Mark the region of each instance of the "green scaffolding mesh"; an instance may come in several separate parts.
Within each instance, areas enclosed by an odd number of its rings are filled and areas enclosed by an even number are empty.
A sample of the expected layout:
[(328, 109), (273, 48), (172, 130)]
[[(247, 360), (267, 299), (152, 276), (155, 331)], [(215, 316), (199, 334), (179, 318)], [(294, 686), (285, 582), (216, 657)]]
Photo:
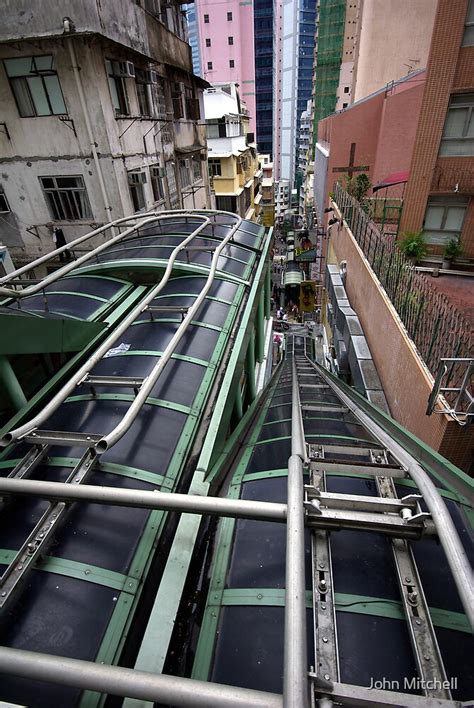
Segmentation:
[(342, 57), (345, 23), (346, 0), (320, 0), (318, 24), (317, 57), (315, 80), (315, 99), (314, 122), (314, 144), (317, 140), (317, 125), (319, 121), (327, 116), (335, 110), (337, 89), (339, 82), (340, 69)]

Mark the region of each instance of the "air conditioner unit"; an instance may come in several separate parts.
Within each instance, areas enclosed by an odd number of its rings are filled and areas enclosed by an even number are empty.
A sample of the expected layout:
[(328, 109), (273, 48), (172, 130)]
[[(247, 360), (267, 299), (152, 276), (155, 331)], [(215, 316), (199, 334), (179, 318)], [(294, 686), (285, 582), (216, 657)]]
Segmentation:
[(153, 84), (157, 84), (158, 82), (157, 72), (152, 70), (147, 70), (145, 73), (145, 79), (146, 83)]
[(120, 75), (124, 77), (135, 77), (135, 68), (133, 63), (129, 61), (123, 61), (119, 63)]

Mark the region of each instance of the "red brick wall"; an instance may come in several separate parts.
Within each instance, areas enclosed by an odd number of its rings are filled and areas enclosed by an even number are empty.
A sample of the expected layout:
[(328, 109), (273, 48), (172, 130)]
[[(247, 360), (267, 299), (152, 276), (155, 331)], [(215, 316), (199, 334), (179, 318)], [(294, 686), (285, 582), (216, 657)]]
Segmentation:
[[(405, 194), (405, 203), (401, 223), (401, 230), (419, 230), (422, 226), (427, 202), (431, 189), (433, 174), (437, 165), (437, 157), (450, 95), (454, 91), (474, 87), (473, 54), (472, 48), (460, 49), (464, 28), (468, 0), (438, 0), (438, 4), (428, 62), (425, 88), (410, 171), (410, 177)], [(471, 169), (474, 161), (469, 157)]]
[(366, 337), (393, 417), (410, 431), (461, 468), (466, 470), (471, 461), (474, 444), (474, 426), (462, 427), (442, 414), (426, 416), (425, 412), (432, 385), (396, 314), (387, 299), (349, 231), (343, 226), (339, 231), (333, 230), (331, 240), (338, 261), (347, 260), (346, 289), (351, 305), (358, 314)]
[(384, 104), (378, 142), (376, 152), (376, 157), (373, 175), (373, 182), (377, 183), (390, 174), (396, 172), (409, 170), (415, 139), (417, 123), (423, 97), (425, 73), (415, 75), (412, 79), (403, 84), (404, 90), (387, 96)]

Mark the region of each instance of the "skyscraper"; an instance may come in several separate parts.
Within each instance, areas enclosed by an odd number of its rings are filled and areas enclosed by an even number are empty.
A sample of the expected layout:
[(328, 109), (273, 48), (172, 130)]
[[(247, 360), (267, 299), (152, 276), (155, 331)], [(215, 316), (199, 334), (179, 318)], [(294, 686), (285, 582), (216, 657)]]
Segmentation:
[(273, 8), (274, 0), (254, 0), (254, 26), (255, 48), (255, 82), (256, 104), (256, 136), (259, 153), (267, 153), (273, 155), (273, 45), (273, 19), (274, 15)]
[(276, 84), (274, 110), (276, 117), (274, 121), (274, 159), (276, 180), (288, 180), (293, 187), (296, 177), (298, 156), (297, 145), (301, 116), (312, 93), (313, 59), (316, 25), (316, 0), (277, 0), (275, 11), (275, 80)]
[(196, 14), (202, 75), (210, 84), (235, 82), (239, 85), (241, 98), (246, 104), (250, 113), (250, 133), (256, 131), (255, 76), (254, 31), (253, 18), (253, 5), (233, 0), (222, 2), (218, 0), (196, 0)]

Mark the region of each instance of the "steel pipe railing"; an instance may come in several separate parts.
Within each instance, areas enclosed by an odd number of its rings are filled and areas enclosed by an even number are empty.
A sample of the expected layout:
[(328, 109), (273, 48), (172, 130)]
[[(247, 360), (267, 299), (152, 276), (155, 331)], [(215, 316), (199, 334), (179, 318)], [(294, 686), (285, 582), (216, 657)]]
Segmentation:
[[(175, 218), (175, 213), (151, 212), (142, 216), (139, 222), (93, 249), (87, 252), (84, 256), (72, 261), (35, 284), (18, 291), (0, 287), (0, 296), (17, 299), (33, 295), (41, 291), (50, 284), (67, 274), (114, 244), (122, 240), (140, 227), (155, 221), (171, 220)], [(15, 278), (19, 275), (47, 261), (66, 250), (73, 250), (74, 245), (81, 243), (106, 230), (122, 223), (129, 221), (131, 217), (124, 217), (91, 232), (47, 254), (0, 279), (0, 284)], [(187, 212), (190, 217), (198, 219), (200, 215)]]
[(162, 279), (130, 312), (116, 329), (112, 332), (69, 380), (65, 385), (37, 415), (25, 424), (5, 434), (0, 441), (0, 447), (4, 447), (31, 432), (40, 425), (53, 413), (99, 361), (112, 345), (126, 330), (144, 310), (163, 288), (170, 277), (173, 265), (180, 251), (204, 229), (210, 224), (210, 220), (203, 216), (203, 223), (179, 244), (172, 252)]
[(305, 544), (304, 529), (305, 525), (303, 463), (306, 459), (306, 450), (296, 367), (293, 352), (292, 373), (292, 417), (291, 456), (288, 462), (286, 555), (284, 661), (284, 708), (306, 708), (309, 704), (309, 693), (307, 655), (305, 578)]
[(444, 501), (431, 479), (415, 458), (398, 443), (359, 406), (334, 383), (321, 366), (315, 364), (308, 359), (311, 364), (334, 391), (343, 403), (350, 409), (353, 414), (396, 459), (403, 466), (407, 469), (409, 475), (416, 484), (430, 513), (452, 574), (465, 612), (473, 629), (474, 627), (474, 586), (472, 569), (451, 517)]
[[(205, 284), (195, 301), (188, 311), (182, 322), (164, 351), (158, 362), (147, 376), (139, 390), (133, 402), (120, 422), (116, 427), (95, 444), (95, 448), (98, 454), (102, 454), (122, 438), (130, 428), (162, 372), (188, 328), (210, 289), (214, 280), (217, 267), (217, 263), (221, 253), (242, 223), (242, 217), (236, 217), (236, 223), (214, 252), (208, 276)], [(183, 243), (179, 250), (185, 248)], [(167, 271), (170, 266), (168, 263)]]
[(238, 687), (161, 674), (154, 674), (117, 666), (112, 666), (81, 660), (4, 647), (0, 647), (0, 673), (93, 691), (106, 694), (183, 707), (206, 708), (282, 708), (282, 697), (276, 694)]
[(135, 490), (80, 484), (74, 485), (61, 482), (51, 482), (27, 479), (0, 478), (0, 495), (37, 497), (45, 499), (72, 502), (80, 501), (100, 504), (192, 513), (207, 515), (270, 521), (284, 523), (287, 515), (287, 505), (279, 503), (182, 494), (168, 492)]

